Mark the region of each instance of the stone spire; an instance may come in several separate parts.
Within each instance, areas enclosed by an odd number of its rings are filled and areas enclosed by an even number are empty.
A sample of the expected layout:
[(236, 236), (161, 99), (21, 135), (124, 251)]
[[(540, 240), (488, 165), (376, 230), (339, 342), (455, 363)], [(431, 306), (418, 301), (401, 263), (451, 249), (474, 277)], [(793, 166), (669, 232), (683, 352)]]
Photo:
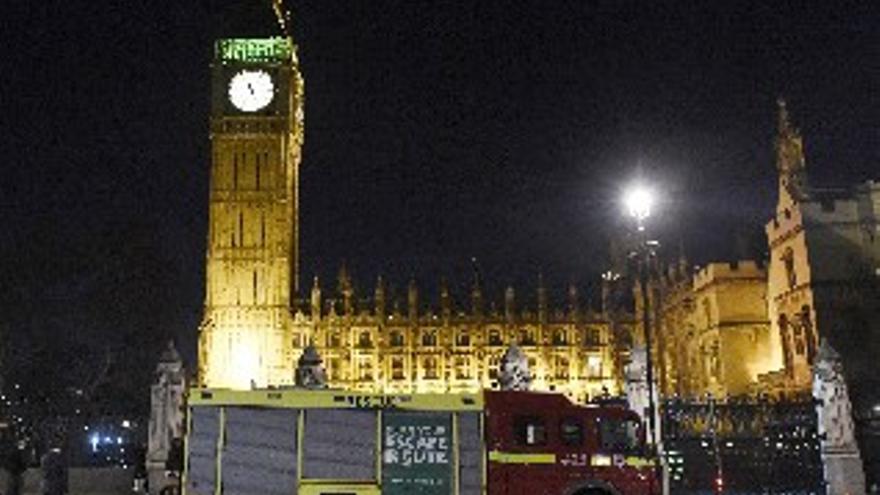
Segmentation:
[(316, 275), (313, 280), (313, 285), (311, 289), (310, 300), (311, 312), (311, 316), (312, 320), (316, 322), (321, 319), (321, 291), (318, 277)]
[(516, 344), (511, 344), (506, 351), (500, 360), (498, 377), (500, 388), (506, 391), (528, 391), (532, 381), (527, 358), (522, 352)]
[(572, 320), (577, 321), (579, 314), (579, 298), (577, 286), (573, 283), (569, 283), (567, 294), (568, 296), (568, 309), (569, 315)]
[(538, 277), (537, 300), (537, 305), (538, 321), (541, 323), (546, 323), (548, 314), (547, 313), (548, 308), (547, 307), (548, 301), (547, 290), (544, 283), (543, 273), (539, 272)]
[(385, 306), (386, 302), (385, 297), (384, 281), (380, 274), (377, 278), (376, 286), (374, 292), (374, 304), (375, 314), (380, 324), (384, 323), (385, 313)]
[(805, 169), (805, 162), (802, 137), (799, 131), (790, 123), (788, 111), (784, 99), (779, 98), (777, 102), (778, 107), (776, 149), (776, 165), (779, 173), (780, 201), (785, 196), (796, 202), (805, 197), (807, 184)]
[(514, 290), (512, 286), (508, 286), (505, 291), (505, 319), (508, 324), (513, 324), (515, 320), (515, 294)]
[(416, 283), (415, 278), (411, 278), (409, 282), (408, 289), (408, 314), (410, 322), (415, 323), (418, 319), (418, 288)]
[(349, 274), (345, 263), (343, 263), (340, 268), (338, 276), (338, 290), (343, 299), (343, 315), (351, 315), (353, 312), (353, 306), (352, 302), (353, 296), (353, 288)]
[(326, 380), (326, 374), (322, 365), (323, 361), (314, 345), (311, 342), (303, 351), (298, 361), (296, 370), (295, 381), (296, 386), (311, 389), (322, 389), (327, 387)]
[(444, 324), (448, 323), (450, 319), (451, 315), (451, 301), (447, 283), (445, 277), (441, 277), (440, 284), (440, 303), (441, 313), (443, 320)]
[(689, 263), (686, 255), (684, 243), (684, 239), (680, 237), (679, 242), (679, 250), (677, 264), (677, 269), (679, 280), (683, 280), (689, 276)]
[(472, 304), (472, 315), (476, 318), (480, 318), (482, 315), (483, 306), (480, 275), (476, 263), (476, 258), (472, 259), (474, 273), (474, 277), (471, 294)]

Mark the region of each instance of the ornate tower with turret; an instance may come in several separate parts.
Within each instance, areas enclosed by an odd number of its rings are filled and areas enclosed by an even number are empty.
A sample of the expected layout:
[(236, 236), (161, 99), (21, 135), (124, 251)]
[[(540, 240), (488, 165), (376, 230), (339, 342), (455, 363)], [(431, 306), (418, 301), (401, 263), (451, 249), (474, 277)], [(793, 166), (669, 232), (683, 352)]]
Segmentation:
[(211, 387), (246, 388), (291, 383), (295, 357), (290, 346), (292, 296), (296, 293), (299, 273), (298, 244), (298, 175), (303, 139), (303, 84), (292, 39), (287, 37), (257, 39), (226, 39), (217, 41), (212, 68), (211, 169), (204, 317), (199, 336), (199, 379), (203, 385)]

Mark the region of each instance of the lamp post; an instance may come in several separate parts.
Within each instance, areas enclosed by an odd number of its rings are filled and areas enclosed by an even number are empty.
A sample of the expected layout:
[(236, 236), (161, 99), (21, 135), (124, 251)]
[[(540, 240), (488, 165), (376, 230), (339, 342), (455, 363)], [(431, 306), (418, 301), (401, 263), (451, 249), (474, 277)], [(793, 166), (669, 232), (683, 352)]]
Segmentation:
[(645, 349), (646, 378), (648, 383), (648, 422), (650, 430), (651, 450), (659, 473), (658, 445), (656, 416), (657, 410), (654, 394), (654, 380), (652, 352), (652, 335), (648, 284), (649, 280), (650, 258), (657, 243), (648, 239), (646, 229), (646, 221), (650, 216), (655, 200), (654, 193), (646, 187), (641, 185), (636, 185), (627, 191), (624, 197), (624, 203), (628, 214), (635, 220), (638, 239), (637, 252), (638, 272), (642, 302), (642, 314)]

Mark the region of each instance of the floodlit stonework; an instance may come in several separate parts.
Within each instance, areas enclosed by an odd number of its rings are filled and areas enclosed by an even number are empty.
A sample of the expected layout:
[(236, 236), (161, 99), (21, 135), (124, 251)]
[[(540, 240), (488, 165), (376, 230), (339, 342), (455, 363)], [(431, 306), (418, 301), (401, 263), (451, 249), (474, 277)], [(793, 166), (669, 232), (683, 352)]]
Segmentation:
[(741, 261), (736, 263), (711, 263), (692, 272), (683, 261), (662, 276), (658, 284), (660, 299), (657, 315), (659, 381), (664, 394), (686, 397), (741, 395), (748, 393), (758, 385), (761, 375), (779, 368), (781, 361), (779, 346), (770, 333), (766, 303), (766, 274), (763, 268), (753, 261)]
[(880, 184), (869, 181), (849, 189), (824, 189), (811, 186), (807, 179), (803, 139), (791, 124), (785, 104), (780, 100), (776, 144), (776, 164), (779, 175), (778, 202), (774, 218), (765, 226), (770, 254), (766, 269), (754, 262), (714, 263), (695, 269), (682, 260), (653, 277), (650, 289), (659, 384), (664, 394), (694, 397), (711, 393), (716, 396), (763, 393), (773, 395), (806, 393), (809, 389), (820, 336), (829, 339), (852, 364), (851, 377), (876, 381), (876, 356), (880, 354), (880, 292), (877, 285), (880, 278), (880, 221)]
[[(311, 291), (310, 306), (296, 310), (293, 327), (293, 353), (299, 356), (304, 345), (313, 343), (321, 355), (329, 387), (395, 393), (426, 392), (462, 392), (499, 387), (498, 369), (502, 357), (510, 344), (515, 344), (528, 361), (532, 390), (556, 390), (579, 401), (622, 392), (622, 371), (614, 365), (618, 346), (609, 317), (603, 313), (581, 308), (575, 289), (570, 290), (565, 310), (551, 310), (543, 288), (537, 289), (532, 310), (517, 308), (513, 288), (506, 289), (504, 310), (484, 309), (482, 290), (475, 284), (465, 305), (456, 305), (450, 292), (441, 284), (437, 304), (424, 304), (414, 283), (407, 288), (405, 305), (391, 300), (381, 278), (369, 298), (357, 298), (347, 274), (342, 271), (333, 297), (325, 297), (316, 279)], [(616, 323), (631, 332), (630, 321)]]
[(298, 272), (298, 174), (303, 138), (303, 82), (299, 72), (293, 42), (287, 38), (218, 40), (213, 65), (213, 100), (211, 122), (211, 171), (205, 307), (199, 338), (199, 376), (203, 386), (242, 388), (292, 383), (296, 356), (291, 349), (292, 299), (296, 291)]
[(869, 181), (850, 189), (833, 189), (813, 187), (807, 180), (803, 143), (800, 133), (791, 125), (784, 102), (780, 101), (777, 145), (777, 168), (779, 172), (779, 193), (775, 217), (766, 225), (770, 256), (768, 274), (768, 312), (773, 334), (780, 339), (783, 353), (783, 367), (786, 378), (796, 390), (809, 390), (819, 337), (828, 339), (844, 356), (854, 375), (863, 374), (866, 378), (876, 376), (876, 356), (880, 355), (880, 305), (877, 288), (880, 271), (880, 184)]

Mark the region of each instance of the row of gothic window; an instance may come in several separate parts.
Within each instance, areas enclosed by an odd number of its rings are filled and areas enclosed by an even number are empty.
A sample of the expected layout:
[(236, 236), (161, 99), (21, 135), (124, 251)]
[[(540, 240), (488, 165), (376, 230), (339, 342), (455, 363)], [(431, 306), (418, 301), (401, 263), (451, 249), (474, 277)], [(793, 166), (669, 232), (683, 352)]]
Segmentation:
[[(584, 345), (590, 347), (601, 346), (601, 330), (590, 328), (585, 334)], [(357, 346), (361, 348), (370, 348), (374, 346), (373, 332), (365, 331), (358, 336)], [(490, 330), (486, 344), (490, 346), (501, 346), (505, 345), (501, 332), (497, 330)], [(519, 333), (517, 341), (521, 345), (536, 345), (536, 341), (533, 333), (524, 329)], [(438, 346), (437, 332), (426, 332), (421, 335), (421, 346)], [(395, 331), (390, 334), (389, 343), (391, 347), (401, 347), (406, 344), (404, 335), (400, 332)], [(569, 341), (567, 333), (563, 331), (556, 331), (551, 341), (553, 345), (568, 345)], [(469, 333), (458, 333), (455, 339), (455, 346), (470, 346), (472, 342)], [(341, 338), (339, 333), (330, 333), (327, 338), (327, 347), (341, 347)]]
[[(422, 360), (422, 379), (440, 379), (439, 371), (440, 367), (439, 357), (427, 357)], [(463, 359), (455, 359), (449, 369), (453, 371), (455, 379), (469, 379), (474, 378), (472, 365)], [(565, 358), (556, 358), (553, 378), (563, 380), (570, 379), (570, 361)], [(404, 360), (400, 358), (391, 358), (391, 380), (405, 380)], [(373, 366), (367, 364), (358, 367), (358, 379), (362, 381), (368, 381), (373, 379)], [(500, 357), (494, 357), (489, 360), (488, 369), (489, 378), (493, 380), (497, 379)], [(328, 377), (332, 380), (339, 371), (340, 363), (338, 359), (332, 359), (327, 368)], [(601, 376), (601, 366), (596, 367), (588, 363), (588, 371), (591, 376), (597, 377)], [(536, 365), (535, 358), (529, 358), (529, 366), (533, 369)], [(417, 370), (412, 370), (413, 379), (418, 378)]]

